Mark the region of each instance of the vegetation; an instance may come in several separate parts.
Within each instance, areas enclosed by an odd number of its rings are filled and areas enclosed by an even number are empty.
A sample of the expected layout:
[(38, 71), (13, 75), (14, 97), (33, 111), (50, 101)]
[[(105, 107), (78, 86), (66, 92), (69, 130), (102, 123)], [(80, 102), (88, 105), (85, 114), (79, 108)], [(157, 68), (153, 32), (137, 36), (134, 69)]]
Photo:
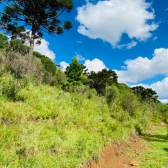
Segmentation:
[(71, 62), (70, 67), (69, 65), (66, 69), (65, 75), (66, 74), (68, 78), (68, 82), (72, 83), (74, 85), (79, 84), (81, 82), (82, 78), (83, 67), (78, 61), (76, 57), (75, 56), (72, 60), (72, 64)]
[(104, 70), (97, 72), (99, 73), (96, 73), (92, 71), (89, 75), (88, 78), (89, 76), (90, 82), (90, 86), (91, 88), (95, 88), (97, 90), (98, 94), (105, 94), (105, 90), (106, 86), (111, 86), (113, 84), (117, 84), (117, 79), (118, 77), (116, 73), (115, 72), (115, 71), (103, 69)]
[(144, 168), (155, 167), (167, 167), (168, 163), (168, 159), (167, 161), (168, 155), (168, 135), (167, 128), (165, 125), (164, 127), (160, 127), (158, 128), (154, 131), (146, 132), (147, 133), (143, 135), (143, 137), (146, 141), (147, 140), (152, 148), (149, 148), (145, 150), (143, 156), (142, 154), (140, 158), (142, 162), (142, 163), (140, 167)]
[[(3, 0), (0, 2), (6, 6), (3, 13), (2, 14), (1, 21), (1, 25), (7, 32), (11, 32), (14, 36), (11, 37), (17, 37), (18, 35), (27, 38), (25, 32), (23, 36), (22, 33), (25, 29), (23, 25), (32, 27), (31, 30), (30, 44), (29, 53), (29, 63), (28, 70), (30, 71), (32, 68), (33, 57), (34, 41), (36, 39), (41, 39), (43, 35), (42, 32), (44, 31), (52, 35), (58, 35), (62, 34), (64, 29), (65, 29), (69, 30), (72, 26), (70, 21), (66, 20), (63, 25), (64, 26), (61, 26), (61, 22), (59, 18), (58, 17), (65, 11), (70, 12), (73, 8), (73, 1), (71, 0), (56, 1), (50, 0), (37, 1), (27, 0), (22, 1), (18, 0)], [(21, 26), (17, 27), (17, 22), (23, 22)], [(39, 40), (38, 43), (40, 42)]]
[[(25, 45), (15, 40), (11, 44), (3, 47), (0, 52), (0, 145), (0, 167), (54, 167), (63, 168), (82, 167), (90, 159), (99, 160), (99, 152), (101, 148), (109, 142), (114, 141), (126, 140), (131, 133), (143, 134), (143, 131), (152, 123), (160, 121), (168, 122), (168, 105), (164, 105), (157, 101), (156, 93), (150, 89), (141, 88), (145, 95), (128, 87), (129, 86), (117, 82), (117, 74), (111, 70), (103, 70), (97, 73), (92, 72), (88, 74), (84, 66), (79, 63), (76, 57), (74, 57), (71, 64), (67, 69), (66, 73), (62, 72), (50, 59), (37, 52), (34, 52), (31, 77), (27, 70), (28, 58), (28, 54), (23, 55), (22, 50), (16, 49)], [(12, 50), (8, 50), (11, 46), (16, 48)]]

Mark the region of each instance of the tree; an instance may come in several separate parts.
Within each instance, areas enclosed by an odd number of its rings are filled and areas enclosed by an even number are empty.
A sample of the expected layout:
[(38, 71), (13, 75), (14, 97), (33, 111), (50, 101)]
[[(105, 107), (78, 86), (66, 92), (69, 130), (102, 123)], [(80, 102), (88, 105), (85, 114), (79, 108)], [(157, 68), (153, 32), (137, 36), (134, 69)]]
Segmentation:
[(82, 75), (81, 77), (83, 70), (84, 66), (78, 62), (77, 58), (75, 56), (72, 60), (72, 64), (71, 62), (70, 66), (67, 67), (65, 73), (66, 74), (68, 78), (68, 82), (75, 84), (77, 84), (81, 82), (82, 78)]
[(118, 77), (116, 73), (115, 72), (115, 71), (103, 69), (104, 70), (97, 72), (99, 73), (96, 73), (92, 71), (89, 75), (88, 78), (89, 76), (90, 82), (90, 87), (96, 89), (96, 90), (98, 93), (99, 94), (105, 94), (105, 90), (106, 86), (111, 86), (111, 85), (116, 83), (117, 85), (117, 81)]
[[(15, 22), (24, 22), (24, 26), (31, 26), (30, 48), (29, 51), (29, 63), (28, 68), (30, 72), (33, 58), (34, 41), (36, 38), (41, 39), (43, 35), (42, 31), (43, 32), (46, 32), (51, 35), (55, 36), (57, 35), (61, 35), (65, 29), (69, 30), (72, 26), (70, 21), (64, 21), (64, 23), (62, 26), (59, 17), (64, 11), (70, 12), (73, 8), (73, 1), (71, 0), (19, 0), (2, 0), (0, 2), (6, 6), (3, 13), (1, 13), (2, 15), (1, 20), (7, 28), (9, 26), (14, 26), (15, 28)], [(23, 31), (23, 26), (22, 29)]]
[(3, 48), (7, 47), (7, 37), (5, 36), (0, 32), (0, 48), (5, 49)]
[(152, 101), (156, 101), (158, 97), (157, 93), (153, 90), (151, 88), (147, 88), (147, 89), (141, 86), (138, 86), (131, 88), (134, 94), (135, 93), (137, 96), (138, 94), (139, 99), (143, 101), (148, 101), (150, 104), (151, 99)]

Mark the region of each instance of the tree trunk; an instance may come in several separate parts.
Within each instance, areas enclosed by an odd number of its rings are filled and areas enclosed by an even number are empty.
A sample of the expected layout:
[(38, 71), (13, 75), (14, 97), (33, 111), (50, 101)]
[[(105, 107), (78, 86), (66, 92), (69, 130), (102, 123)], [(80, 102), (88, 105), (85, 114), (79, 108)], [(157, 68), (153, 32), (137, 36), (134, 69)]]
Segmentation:
[(32, 26), (32, 31), (30, 41), (30, 46), (29, 53), (29, 57), (28, 62), (29, 60), (28, 67), (28, 72), (31, 72), (32, 71), (33, 57), (34, 43), (35, 33), (34, 26)]

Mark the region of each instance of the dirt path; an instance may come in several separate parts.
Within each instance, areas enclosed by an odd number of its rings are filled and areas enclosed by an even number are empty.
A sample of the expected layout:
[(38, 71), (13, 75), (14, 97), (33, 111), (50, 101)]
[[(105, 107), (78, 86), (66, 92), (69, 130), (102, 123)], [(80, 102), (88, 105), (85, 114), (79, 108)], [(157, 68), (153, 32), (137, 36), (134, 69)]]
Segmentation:
[[(129, 142), (121, 142), (120, 144), (116, 143), (111, 143), (104, 147), (100, 153), (100, 159), (99, 163), (94, 162), (96, 161), (92, 161), (84, 168), (138, 168), (140, 164), (139, 163), (137, 160), (131, 159), (130, 155), (133, 154), (135, 158), (138, 158), (139, 155), (142, 155), (143, 151), (147, 148), (151, 148), (148, 144), (148, 142), (140, 137), (136, 135), (131, 135), (128, 141)], [(149, 129), (152, 131), (156, 129), (161, 126), (166, 126), (163, 124), (161, 124), (157, 126), (153, 126)]]
[(141, 153), (141, 150), (143, 150), (145, 145), (145, 141), (137, 136), (133, 135), (132, 134), (128, 142), (121, 142), (120, 144), (116, 143), (111, 143), (104, 148), (100, 153), (100, 161), (101, 162), (97, 163), (94, 161), (91, 162), (90, 165), (86, 166), (86, 168), (138, 168), (139, 163), (137, 162), (139, 161), (134, 160), (129, 157), (128, 152), (131, 153), (131, 151), (136, 155), (137, 153), (137, 155)]

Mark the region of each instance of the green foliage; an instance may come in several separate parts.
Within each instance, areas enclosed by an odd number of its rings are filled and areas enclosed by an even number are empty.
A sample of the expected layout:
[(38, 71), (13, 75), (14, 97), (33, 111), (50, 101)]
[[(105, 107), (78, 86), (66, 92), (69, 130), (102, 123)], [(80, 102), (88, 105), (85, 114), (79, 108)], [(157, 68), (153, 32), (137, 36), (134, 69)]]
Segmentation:
[(117, 87), (114, 85), (110, 86), (109, 85), (106, 89), (106, 100), (109, 107), (112, 107), (115, 101), (119, 95), (119, 91)]
[[(0, 104), (0, 147), (0, 167), (65, 167), (65, 168), (80, 167), (81, 163), (86, 163), (90, 157), (98, 161), (99, 159), (99, 150), (109, 142), (127, 139), (131, 132), (135, 130), (140, 134), (143, 132), (148, 125), (152, 115), (149, 115), (149, 108), (142, 104), (142, 107), (134, 108), (134, 104), (137, 100), (135, 95), (129, 91), (125, 94), (120, 94), (115, 85), (107, 87), (107, 90), (109, 94), (109, 100), (114, 100), (115, 92), (119, 95), (116, 102), (113, 104), (113, 108), (109, 109), (106, 98), (102, 96), (97, 96), (97, 93), (95, 89), (90, 90), (89, 86), (83, 85), (74, 86), (74, 93), (65, 92), (58, 87), (51, 87), (48, 85), (35, 85), (31, 83), (25, 87), (21, 87), (14, 96), (14, 100), (22, 100), (20, 101), (10, 101), (6, 98), (9, 90), (14, 90), (15, 92), (21, 81), (16, 79), (12, 76), (0, 73), (1, 84), (0, 87), (5, 89), (1, 89)], [(122, 101), (128, 100), (128, 106), (122, 103)], [(9, 98), (13, 95), (10, 91)], [(110, 94), (114, 95), (111, 98)], [(63, 72), (59, 70), (58, 73)]]
[[(43, 37), (42, 30), (43, 30), (49, 34), (55, 35), (59, 35), (62, 34), (64, 29), (69, 30), (72, 26), (70, 21), (64, 21), (64, 24), (61, 25), (61, 21), (60, 21), (58, 16), (59, 16), (65, 11), (70, 12), (73, 8), (73, 1), (71, 0), (52, 1), (47, 0), (39, 1), (26, 0), (22, 1), (18, 0), (9, 0), (10, 6), (8, 5), (7, 4), (5, 8), (1, 18), (1, 26), (8, 32), (12, 33), (12, 37), (16, 38), (19, 35), (26, 30), (25, 29), (23, 25), (30, 26), (32, 27), (31, 31), (30, 46), (30, 53), (33, 53), (34, 42), (35, 41), (33, 40), (38, 38), (39, 40)], [(22, 25), (21, 26), (17, 26), (18, 21)], [(24, 36), (23, 35), (23, 39), (28, 37)], [(6, 0), (5, 2), (2, 4), (6, 4)], [(38, 15), (37, 13), (38, 10)]]
[(141, 86), (138, 86), (131, 88), (135, 94), (137, 94), (139, 98), (139, 100), (146, 101), (150, 103), (152, 101), (156, 101), (158, 97), (156, 92), (150, 88), (145, 89), (145, 88)]
[(82, 78), (81, 74), (82, 76), (83, 69), (83, 65), (81, 65), (78, 61), (76, 57), (75, 56), (72, 60), (72, 64), (71, 62), (70, 66), (67, 67), (65, 73), (66, 74), (68, 78), (68, 82), (72, 83), (74, 85), (81, 83)]
[(119, 90), (119, 91), (122, 95), (123, 92), (123, 94), (129, 92), (131, 90), (130, 87), (123, 83), (119, 83), (116, 85)]
[(97, 96), (97, 91), (94, 89), (90, 89), (88, 93), (88, 98), (91, 99), (93, 97)]
[(23, 43), (19, 40), (14, 39), (16, 40), (11, 40), (10, 43), (10, 47), (9, 47), (11, 51), (19, 52), (20, 54), (24, 55), (28, 54), (29, 50), (29, 47), (25, 45), (23, 45)]
[(43, 65), (44, 70), (48, 72), (52, 73), (52, 75), (55, 75), (56, 71), (56, 64), (49, 58), (35, 51), (33, 54), (34, 54), (34, 57), (35, 55), (38, 59), (39, 57)]
[(167, 135), (167, 129), (166, 125), (165, 127), (161, 126), (163, 127), (158, 127), (157, 129), (153, 131), (150, 130), (143, 134), (142, 138), (146, 140), (150, 146), (150, 147), (145, 149), (141, 155), (139, 155), (139, 158), (141, 161), (140, 167), (145, 168), (153, 167), (160, 168), (166, 168), (168, 164), (168, 158), (167, 160), (168, 153), (167, 146), (168, 142)]
[(0, 32), (0, 47), (1, 49), (5, 49), (8, 45), (7, 44), (7, 37), (5, 36)]
[[(88, 85), (90, 81), (90, 80), (86, 74), (82, 74), (81, 77), (82, 75), (82, 79), (81, 80), (84, 85)], [(85, 70), (84, 69), (84, 71), (85, 71)]]
[(88, 78), (89, 76), (90, 82), (90, 87), (96, 89), (97, 93), (100, 94), (104, 95), (105, 93), (106, 86), (111, 86), (113, 84), (117, 84), (117, 79), (118, 77), (116, 73), (115, 72), (115, 71), (103, 69), (103, 70), (96, 73), (92, 71), (89, 75)]
[(67, 80), (66, 76), (64, 72), (57, 68), (56, 71), (55, 77), (57, 81), (57, 84), (61, 84), (62, 85), (66, 83), (67, 81)]
[(13, 100), (16, 100), (16, 96), (18, 92), (24, 88), (27, 84), (27, 79), (25, 78), (21, 80), (15, 79), (15, 78), (11, 76), (7, 77), (9, 76), (4, 76), (0, 77), (0, 95), (4, 95)]
[(160, 115), (162, 116), (160, 116), (163, 120), (164, 122), (168, 123), (168, 105), (166, 104), (161, 104), (160, 107)]
[(121, 106), (123, 109), (123, 110), (127, 111), (130, 115), (130, 116), (134, 116), (136, 113), (137, 108), (138, 110), (138, 102), (136, 97), (133, 93), (129, 92), (126, 92), (128, 93), (122, 95), (120, 100)]

